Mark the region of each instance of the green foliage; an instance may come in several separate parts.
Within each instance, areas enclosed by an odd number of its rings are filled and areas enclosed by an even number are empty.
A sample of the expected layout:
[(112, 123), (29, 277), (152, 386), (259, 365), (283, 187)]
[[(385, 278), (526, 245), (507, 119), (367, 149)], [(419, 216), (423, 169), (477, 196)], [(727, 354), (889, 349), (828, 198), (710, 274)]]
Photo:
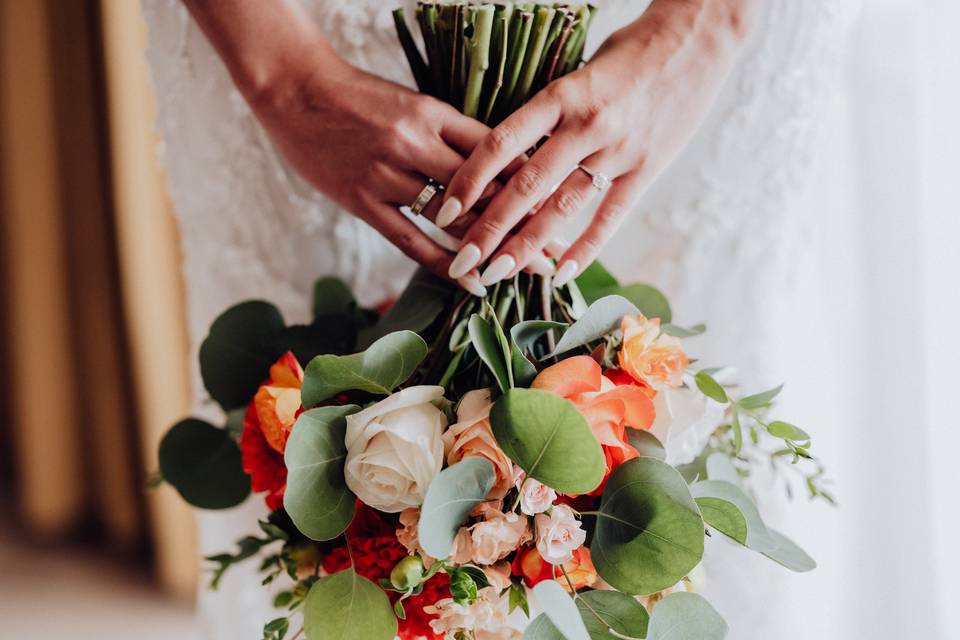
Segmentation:
[(165, 480), (173, 486), (188, 503), (201, 509), (226, 509), (240, 504), (250, 494), (250, 478), (243, 472), (240, 448), (227, 430), (217, 428), (203, 421), (191, 418), (183, 420), (172, 427), (161, 441), (159, 449), (159, 461), (160, 471)]
[(718, 403), (725, 404), (730, 401), (723, 387), (706, 371), (701, 371), (696, 374), (695, 379), (698, 389), (705, 395)]
[(391, 333), (402, 331), (411, 331), (420, 333), (432, 325), (453, 297), (455, 290), (451, 284), (421, 267), (417, 271), (401, 295), (376, 325), (361, 333), (360, 342), (363, 346), (370, 345), (378, 339)]
[(702, 559), (704, 547), (704, 523), (686, 482), (676, 469), (654, 458), (640, 457), (622, 464), (611, 475), (604, 490), (593, 539), (590, 545), (592, 559), (600, 576), (618, 590), (631, 595), (648, 595), (672, 586), (689, 573)]
[(289, 619), (285, 617), (281, 617), (268, 622), (263, 629), (263, 640), (284, 640), (289, 630)]
[(606, 467), (605, 458), (600, 445), (582, 414), (569, 401), (544, 391), (528, 389), (512, 389), (501, 397), (492, 407), (490, 421), (497, 440), (504, 452), (530, 476), (562, 493), (575, 494), (588, 493), (597, 487), (603, 479)]
[[(205, 560), (214, 564), (213, 573), (210, 584), (210, 589), (217, 589), (224, 574), (231, 566), (244, 561), (257, 555), (266, 547), (276, 542), (286, 543), (288, 539), (287, 535), (277, 527), (272, 526), (269, 522), (262, 521), (258, 522), (265, 537), (247, 536), (237, 542), (238, 550), (234, 553), (223, 553), (205, 557)], [(282, 558), (285, 562), (292, 563), (292, 561)], [(292, 569), (290, 573), (296, 573)]]
[(538, 371), (536, 367), (526, 355), (540, 338), (550, 330), (563, 328), (567, 327), (565, 323), (541, 320), (531, 320), (518, 323), (511, 328), (511, 359), (515, 385), (522, 387), (528, 387), (536, 376)]
[(768, 528), (770, 539), (770, 546), (760, 551), (767, 557), (788, 569), (795, 572), (809, 572), (816, 568), (816, 562), (801, 548), (785, 535), (775, 530)]
[(331, 277), (325, 277), (318, 280), (314, 283), (312, 308), (314, 317), (352, 313), (356, 308), (357, 304), (349, 287), (339, 278)]
[(593, 261), (576, 279), (576, 283), (584, 298), (590, 302), (594, 301), (605, 295), (603, 292), (619, 286), (617, 279), (598, 261)]
[(399, 626), (386, 593), (376, 585), (358, 574), (352, 568), (321, 579), (312, 586), (304, 604), (304, 615), (305, 633), (307, 640), (329, 640), (333, 638), (362, 638), (366, 640), (394, 640)]
[[(649, 622), (649, 615), (645, 607), (632, 597), (616, 591), (585, 591), (577, 595), (575, 602), (587, 631), (590, 640), (618, 640), (624, 638), (646, 639)], [(564, 640), (565, 636), (549, 620), (545, 614), (535, 620), (534, 634), (530, 636), (538, 640)]]
[(619, 328), (622, 318), (628, 315), (635, 315), (639, 312), (636, 306), (625, 298), (618, 295), (608, 295), (593, 302), (582, 316), (563, 334), (552, 355), (556, 356), (598, 340), (615, 330)]
[(345, 484), (343, 469), (347, 451), (344, 442), (347, 415), (356, 412), (359, 408), (353, 405), (316, 408), (305, 412), (297, 418), (287, 443), (284, 457), (288, 472), (287, 485), (284, 496), (284, 507), (298, 529), (309, 538), (316, 540), (330, 540), (337, 537), (347, 528), (355, 513), (355, 497)]
[(286, 328), (283, 318), (275, 306), (262, 301), (248, 301), (230, 308), (215, 320), (199, 351), (200, 368), (205, 387), (213, 399), (226, 410), (244, 406), (250, 401), (259, 386), (268, 375), (269, 368), (283, 353), (281, 340)]
[(563, 637), (567, 640), (591, 640), (576, 604), (569, 594), (554, 580), (544, 580), (535, 585), (532, 590), (533, 595), (536, 601), (554, 627), (562, 630)]
[(526, 590), (522, 583), (513, 582), (509, 588), (508, 601), (508, 613), (512, 613), (515, 609), (519, 608), (523, 611), (525, 615), (529, 617), (530, 613)]
[(807, 442), (811, 439), (807, 433), (798, 427), (789, 423), (781, 421), (774, 421), (767, 424), (767, 429), (770, 434), (775, 437), (794, 442)]
[(505, 338), (494, 315), (488, 320), (477, 314), (473, 314), (469, 320), (468, 329), (472, 344), (474, 348), (493, 375), (501, 391), (505, 392), (513, 386), (513, 375), (509, 360), (509, 353)]
[(473, 565), (465, 565), (458, 567), (447, 565), (446, 570), (450, 577), (450, 592), (454, 601), (460, 604), (471, 604), (476, 602), (479, 590), (489, 586), (489, 582), (483, 570)]
[(446, 468), (435, 477), (428, 488), (421, 511), (418, 529), (420, 544), (429, 555), (436, 558), (445, 558), (450, 554), (455, 536), (471, 510), (487, 496), (495, 481), (495, 473), (492, 463), (484, 458), (468, 457)]
[(725, 621), (705, 599), (697, 594), (680, 592), (668, 595), (655, 606), (650, 622), (647, 640), (724, 640), (729, 630)]
[(680, 338), (689, 338), (699, 336), (706, 332), (707, 328), (706, 325), (701, 323), (690, 327), (683, 327), (672, 324), (666, 324), (662, 325), (663, 332), (669, 335)]
[(688, 330), (669, 325), (672, 319), (672, 313), (668, 300), (660, 291), (650, 285), (642, 284), (621, 285), (598, 261), (591, 264), (576, 280), (577, 285), (588, 303), (592, 303), (606, 296), (616, 295), (627, 299), (647, 318), (659, 318), (669, 329), (668, 333), (682, 337), (697, 335), (706, 329), (701, 324)]
[(400, 331), (384, 336), (362, 352), (346, 356), (320, 355), (313, 359), (306, 368), (302, 392), (303, 407), (313, 407), (343, 391), (358, 390), (387, 395), (413, 373), (427, 354), (427, 345), (419, 335), (410, 331)]
[(737, 401), (737, 404), (744, 409), (751, 410), (759, 409), (768, 407), (773, 400), (779, 395), (783, 388), (783, 384), (772, 389), (756, 394), (745, 397)]
[(649, 431), (641, 429), (628, 428), (626, 431), (629, 442), (638, 452), (642, 456), (655, 458), (662, 461), (666, 461), (666, 453), (665, 448), (658, 438)]

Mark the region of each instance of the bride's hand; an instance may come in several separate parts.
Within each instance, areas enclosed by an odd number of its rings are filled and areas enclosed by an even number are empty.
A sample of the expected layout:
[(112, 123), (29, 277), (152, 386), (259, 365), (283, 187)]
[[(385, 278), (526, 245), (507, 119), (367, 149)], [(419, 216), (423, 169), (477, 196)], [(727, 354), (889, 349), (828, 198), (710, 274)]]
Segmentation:
[[(586, 231), (559, 258), (555, 283), (564, 284), (588, 266), (660, 170), (672, 159), (700, 123), (730, 68), (745, 34), (755, 0), (656, 0), (640, 19), (610, 37), (585, 67), (554, 82), (492, 131), (456, 173), (446, 193), (439, 223), (447, 222), (472, 207), (486, 187), (514, 157), (537, 144), (545, 136), (551, 136), (496, 196), (463, 238), (453, 275), (491, 259), (482, 279), (485, 286), (516, 273), (542, 252), (548, 241), (560, 235), (565, 224), (580, 213), (599, 186), (578, 164), (613, 180)], [(542, 201), (535, 214), (527, 216)]]
[[(489, 132), (489, 128), (441, 102), (359, 70), (341, 60), (300, 4), (289, 0), (270, 2), (258, 0), (183, 0), (227, 66), (237, 86), (288, 161), (316, 188), (371, 225), (409, 256), (441, 276), (447, 275), (452, 257), (399, 212), (398, 205), (412, 205), (430, 178), (447, 185), (465, 158)], [(458, 277), (461, 286), (480, 296), (484, 292), (475, 269)], [(435, 197), (423, 214), (433, 220), (441, 198)], [(469, 216), (451, 231), (458, 237), (471, 222)]]

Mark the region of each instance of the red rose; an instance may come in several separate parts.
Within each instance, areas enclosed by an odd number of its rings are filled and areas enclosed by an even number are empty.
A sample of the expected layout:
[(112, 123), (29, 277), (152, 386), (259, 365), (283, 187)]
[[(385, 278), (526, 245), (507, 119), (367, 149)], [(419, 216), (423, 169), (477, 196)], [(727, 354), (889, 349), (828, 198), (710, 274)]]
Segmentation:
[(269, 445), (261, 429), (254, 404), (252, 401), (244, 416), (240, 445), (243, 470), (251, 477), (251, 489), (255, 492), (267, 492), (266, 501), (269, 508), (273, 510), (282, 507), (287, 474), (283, 456)]

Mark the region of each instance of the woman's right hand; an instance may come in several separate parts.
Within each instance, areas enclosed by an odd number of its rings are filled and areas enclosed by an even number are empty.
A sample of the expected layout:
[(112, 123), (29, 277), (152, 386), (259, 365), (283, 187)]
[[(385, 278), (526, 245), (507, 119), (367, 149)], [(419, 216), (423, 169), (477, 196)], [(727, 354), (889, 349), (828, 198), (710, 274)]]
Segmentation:
[[(447, 185), (470, 152), (489, 133), (489, 128), (442, 102), (357, 69), (345, 63), (327, 58), (313, 61), (315, 68), (297, 73), (292, 71), (249, 98), (252, 108), (288, 161), (318, 190), (371, 225), (412, 259), (446, 278), (453, 255), (435, 243), (397, 209), (413, 203), (430, 178)], [(459, 278), (460, 285), (478, 295), (484, 294), (475, 270)], [(422, 214), (433, 221), (442, 198), (438, 194)], [(468, 228), (475, 216), (466, 216), (450, 232), (459, 237)]]

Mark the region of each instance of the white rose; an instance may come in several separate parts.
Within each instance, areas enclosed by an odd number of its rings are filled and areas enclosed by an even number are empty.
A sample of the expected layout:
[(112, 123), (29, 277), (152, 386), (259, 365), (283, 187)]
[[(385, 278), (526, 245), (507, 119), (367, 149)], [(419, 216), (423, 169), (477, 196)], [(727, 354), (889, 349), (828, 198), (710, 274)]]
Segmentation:
[(446, 425), (445, 415), (433, 404), (443, 396), (444, 388), (437, 386), (418, 386), (405, 389), (347, 418), (345, 475), (346, 483), (362, 502), (380, 511), (394, 513), (421, 506), (429, 483), (441, 471), (444, 454), (442, 433)]
[(656, 412), (656, 418), (650, 430), (664, 445), (666, 452), (666, 463), (673, 465), (680, 465), (692, 462), (707, 444), (711, 435), (723, 421), (724, 407), (701, 393), (687, 388), (659, 390), (654, 401)]
[(543, 513), (536, 515), (535, 522), (537, 537), (536, 548), (546, 562), (556, 565), (565, 563), (573, 559), (573, 551), (585, 544), (586, 534), (570, 506), (560, 504), (552, 507), (549, 515)]

